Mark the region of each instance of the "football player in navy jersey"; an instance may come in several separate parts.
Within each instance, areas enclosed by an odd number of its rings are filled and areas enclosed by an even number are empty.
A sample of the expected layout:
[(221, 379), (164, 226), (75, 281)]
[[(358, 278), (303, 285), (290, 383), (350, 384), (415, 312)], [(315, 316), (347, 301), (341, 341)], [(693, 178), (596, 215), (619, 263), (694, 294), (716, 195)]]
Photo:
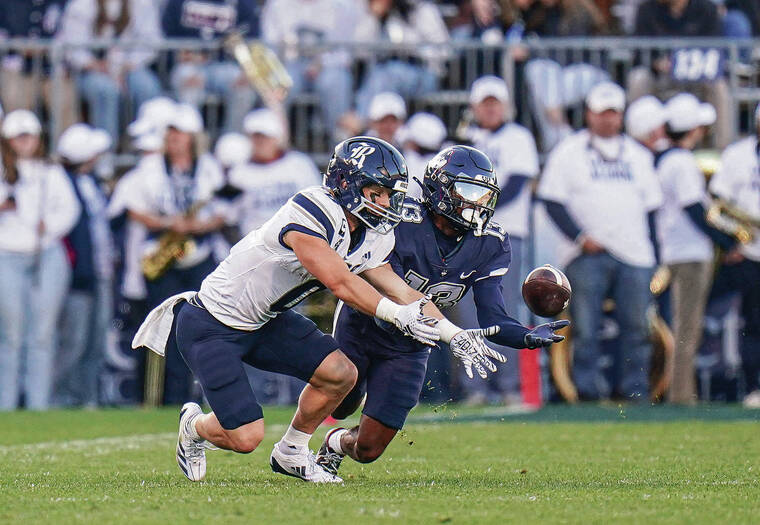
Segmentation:
[[(494, 343), (515, 348), (544, 348), (565, 338), (553, 332), (568, 325), (565, 320), (543, 324), (531, 330), (507, 315), (502, 293), (501, 278), (508, 270), (511, 261), (509, 237), (501, 226), (490, 220), (499, 194), (499, 189), (491, 162), (486, 155), (474, 148), (458, 145), (443, 150), (427, 164), (423, 181), (415, 180), (422, 188), (423, 202), (407, 200), (402, 211), (403, 222), (395, 229), (395, 247), (390, 258), (392, 269), (412, 287), (430, 296), (441, 310), (454, 306), (472, 287), (480, 326), (492, 328), (481, 330), (481, 335)], [(357, 384), (333, 413), (334, 418), (342, 419), (355, 412), (366, 392), (366, 399), (359, 425), (351, 429), (335, 428), (328, 433), (317, 457), (317, 463), (335, 475), (345, 455), (363, 463), (371, 462), (379, 457), (404, 423), (408, 413), (417, 403), (424, 380), (429, 352), (442, 350), (425, 347), (404, 336), (390, 324), (379, 321), (339, 302), (335, 317), (334, 336), (343, 351), (358, 368)], [(481, 377), (487, 377), (486, 367), (495, 372), (495, 368), (489, 359), (474, 362), (452, 347), (452, 352), (461, 359), (471, 379), (473, 366)], [(490, 348), (487, 356), (503, 362), (505, 357)], [(446, 320), (439, 322), (442, 339), (448, 328)]]

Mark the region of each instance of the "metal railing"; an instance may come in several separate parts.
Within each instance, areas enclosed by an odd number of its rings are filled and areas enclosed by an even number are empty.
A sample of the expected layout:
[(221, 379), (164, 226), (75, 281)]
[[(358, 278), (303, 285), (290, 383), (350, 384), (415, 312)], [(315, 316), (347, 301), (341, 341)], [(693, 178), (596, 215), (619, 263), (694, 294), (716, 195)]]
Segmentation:
[[(426, 110), (438, 114), (444, 121), (451, 133), (455, 131), (467, 107), (467, 89), (476, 78), (485, 74), (495, 74), (504, 77), (512, 91), (517, 120), (538, 132), (536, 87), (545, 88), (540, 77), (529, 83), (526, 79), (526, 66), (536, 59), (548, 59), (561, 66), (588, 64), (625, 86), (632, 70), (637, 67), (651, 69), (660, 57), (687, 50), (714, 50), (720, 61), (721, 73), (718, 80), (684, 82), (679, 85), (685, 90), (722, 82), (728, 90), (730, 116), (736, 135), (753, 129), (753, 107), (760, 99), (760, 40), (730, 40), (722, 38), (679, 39), (617, 38), (598, 38), (527, 39), (521, 43), (484, 46), (478, 42), (453, 41), (445, 45), (420, 47), (398, 45), (345, 43), (319, 47), (284, 47), (277, 50), (284, 57), (306, 57), (341, 51), (350, 58), (347, 66), (352, 73), (354, 88), (359, 89), (365, 76), (377, 62), (390, 59), (410, 60), (438, 71), (439, 89), (409, 99), (410, 111)], [(54, 143), (57, 118), (63, 108), (61, 83), (73, 81), (76, 74), (67, 66), (66, 57), (68, 52), (78, 48), (106, 51), (117, 45), (124, 49), (150, 49), (157, 54), (151, 67), (157, 74), (165, 90), (170, 94), (169, 77), (176, 52), (191, 50), (222, 57), (221, 43), (179, 39), (152, 43), (97, 40), (79, 44), (63, 44), (53, 41), (10, 39), (0, 42), (0, 63), (6, 65), (10, 56), (17, 53), (27, 58), (28, 74), (50, 78), (52, 87), (46, 105), (38, 98), (36, 110), (44, 112), (51, 139)], [(318, 99), (314, 95), (306, 93), (294, 97), (289, 105), (292, 141), (295, 148), (311, 153), (320, 161), (331, 146), (331, 131), (319, 125)], [(203, 107), (209, 136), (212, 140), (219, 132), (220, 99), (210, 96)], [(582, 105), (576, 100), (562, 106), (573, 126), (582, 126)], [(133, 116), (134, 112), (126, 98), (122, 115)], [(562, 86), (574, 92), (573, 85)]]

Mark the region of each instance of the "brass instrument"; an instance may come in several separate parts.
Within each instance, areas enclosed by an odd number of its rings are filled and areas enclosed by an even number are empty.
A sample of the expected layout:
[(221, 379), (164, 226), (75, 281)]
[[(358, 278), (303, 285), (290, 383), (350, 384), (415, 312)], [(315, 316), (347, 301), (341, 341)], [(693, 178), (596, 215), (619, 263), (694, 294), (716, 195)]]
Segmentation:
[(283, 64), (272, 50), (259, 41), (255, 41), (248, 45), (245, 41), (241, 32), (234, 31), (228, 34), (224, 40), (224, 47), (237, 61), (252, 86), (265, 101), (282, 102), (286, 97), (293, 84), (292, 79)]
[[(144, 275), (149, 281), (153, 281), (159, 278), (163, 275), (180, 259), (194, 252), (197, 246), (192, 236), (171, 231), (167, 231), (160, 236), (157, 247), (150, 253), (143, 257), (141, 263), (141, 267)], [(206, 203), (206, 201), (200, 201), (193, 204), (186, 213), (186, 217), (193, 217)]]
[(760, 232), (760, 219), (751, 216), (739, 208), (724, 200), (715, 198), (708, 208), (706, 214), (706, 221), (715, 228), (733, 237), (742, 244), (746, 244), (754, 240), (758, 232)]

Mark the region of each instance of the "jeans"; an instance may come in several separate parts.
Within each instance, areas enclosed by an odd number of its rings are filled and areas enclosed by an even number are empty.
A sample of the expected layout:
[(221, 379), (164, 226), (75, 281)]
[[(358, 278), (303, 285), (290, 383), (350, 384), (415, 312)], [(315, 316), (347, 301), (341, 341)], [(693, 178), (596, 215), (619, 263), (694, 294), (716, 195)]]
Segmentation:
[[(635, 267), (619, 261), (606, 253), (594, 255), (582, 255), (573, 260), (565, 270), (573, 289), (573, 296), (570, 303), (570, 312), (572, 321), (574, 362), (573, 367), (574, 381), (581, 399), (592, 400), (609, 397), (613, 392), (634, 400), (647, 400), (649, 387), (648, 376), (651, 348), (648, 338), (647, 310), (652, 300), (649, 283), (653, 270), (648, 267)], [(601, 353), (600, 338), (603, 316), (602, 303), (610, 295), (616, 302), (616, 317), (620, 329), (619, 346), (614, 364), (619, 385), (609, 385), (602, 373), (599, 361)]]
[[(121, 97), (121, 90), (119, 85), (111, 76), (104, 73), (88, 71), (80, 74), (77, 80), (78, 87), (89, 106), (90, 120), (93, 126), (106, 130), (112, 138), (114, 145), (118, 145), (119, 135), (119, 112)], [(150, 69), (136, 69), (128, 73), (126, 77), (127, 93), (134, 110), (146, 100), (160, 95), (161, 87), (158, 78)]]
[(204, 64), (198, 64), (185, 62), (177, 64), (171, 74), (170, 83), (179, 101), (193, 105), (199, 108), (204, 104), (207, 94), (214, 94), (222, 97), (225, 110), (224, 132), (241, 131), (242, 127), (242, 122), (246, 114), (253, 106), (255, 99), (255, 94), (237, 65), (231, 62), (211, 62)]
[[(482, 397), (486, 400), (489, 396), (489, 390), (495, 392), (503, 400), (504, 396), (518, 395), (520, 391), (519, 360), (517, 349), (497, 345), (489, 342), (489, 345), (505, 355), (508, 360), (504, 363), (497, 363), (498, 371), (494, 373), (489, 373), (489, 377), (485, 380), (476, 375), (473, 379), (469, 379), (464, 372), (463, 366), (459, 368), (459, 379), (462, 386), (462, 392), (465, 397)], [(522, 298), (521, 291), (522, 280), (528, 272), (527, 267), (525, 250), (530, 245), (519, 237), (509, 237), (512, 251), (512, 260), (507, 274), (502, 278), (503, 294), (508, 314), (526, 326), (530, 321), (530, 313)], [(479, 326), (475, 305), (472, 293), (468, 293), (456, 306), (446, 313), (446, 317), (456, 324), (465, 328), (475, 328)]]
[(54, 403), (59, 406), (93, 406), (98, 404), (99, 375), (103, 364), (107, 334), (114, 317), (112, 282), (108, 280), (99, 280), (94, 291), (72, 290), (67, 297), (61, 318), (60, 327), (61, 337), (57, 361), (54, 397)]
[(325, 66), (313, 80), (306, 78), (306, 70), (309, 64), (308, 60), (302, 59), (291, 62), (287, 65), (287, 69), (293, 80), (293, 85), (289, 94), (289, 99), (309, 90), (316, 92), (319, 98), (321, 111), (326, 129), (331, 132), (337, 128), (337, 124), (340, 117), (351, 109), (353, 94), (353, 81), (351, 73), (347, 67), (331, 66)]
[(11, 410), (19, 407), (19, 393), (24, 392), (26, 406), (31, 409), (43, 410), (49, 407), (52, 387), (58, 320), (71, 279), (71, 271), (62, 243), (55, 243), (41, 251), (39, 256), (4, 251), (0, 251), (0, 410)]
[(422, 66), (396, 60), (377, 64), (372, 67), (357, 94), (357, 111), (362, 118), (366, 118), (369, 106), (373, 97), (379, 93), (388, 91), (395, 92), (406, 99), (426, 94), (435, 91), (438, 86), (438, 78), (434, 73)]

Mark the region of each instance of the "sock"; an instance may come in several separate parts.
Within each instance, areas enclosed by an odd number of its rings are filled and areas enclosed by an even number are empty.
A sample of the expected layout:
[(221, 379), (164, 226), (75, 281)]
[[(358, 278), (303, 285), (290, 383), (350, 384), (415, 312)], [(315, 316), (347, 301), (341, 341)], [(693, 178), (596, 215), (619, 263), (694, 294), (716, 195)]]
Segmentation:
[(345, 455), (341, 445), (341, 439), (344, 434), (348, 432), (348, 430), (344, 428), (339, 428), (331, 433), (328, 439), (327, 443), (330, 448), (338, 454)]
[(204, 414), (200, 414), (190, 420), (187, 425), (187, 432), (192, 439), (197, 442), (203, 441), (203, 439), (198, 433), (196, 428), (196, 424), (199, 418), (199, 417)]
[(312, 435), (295, 429), (291, 424), (280, 442), (280, 450), (285, 453), (292, 454), (302, 453), (304, 449), (307, 449), (311, 436)]

